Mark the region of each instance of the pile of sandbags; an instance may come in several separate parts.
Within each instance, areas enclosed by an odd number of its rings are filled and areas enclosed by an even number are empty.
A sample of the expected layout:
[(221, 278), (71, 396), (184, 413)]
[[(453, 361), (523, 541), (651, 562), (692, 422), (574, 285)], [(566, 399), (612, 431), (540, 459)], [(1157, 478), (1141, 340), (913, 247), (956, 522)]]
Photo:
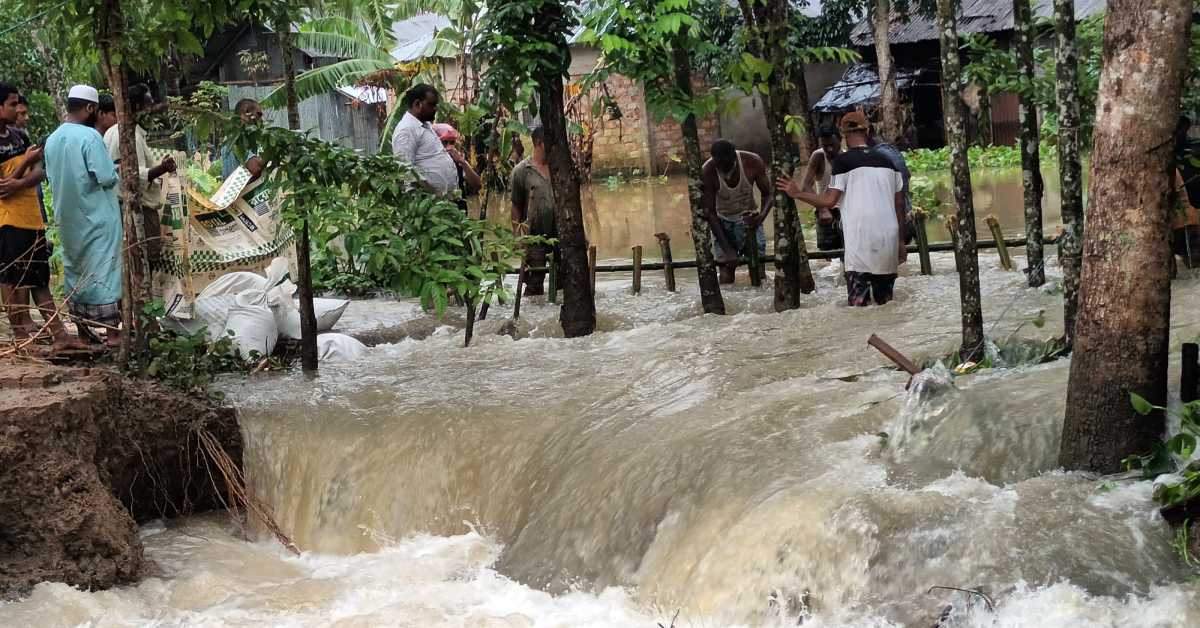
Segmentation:
[[(279, 338), (301, 339), (300, 315), (294, 296), (297, 286), (287, 279), (288, 263), (284, 258), (275, 258), (267, 268), (265, 277), (254, 272), (230, 272), (212, 281), (195, 299), (191, 318), (166, 317), (162, 321), (163, 327), (190, 334), (205, 328), (210, 341), (229, 335), (235, 348), (243, 357), (249, 358), (254, 352), (263, 357), (272, 353)], [(323, 335), (318, 337), (320, 353), (339, 359), (353, 359), (362, 355), (366, 348), (352, 338), (338, 334), (329, 334), (336, 337), (322, 342)], [(313, 299), (318, 333), (330, 331), (349, 305), (349, 300), (327, 299)]]

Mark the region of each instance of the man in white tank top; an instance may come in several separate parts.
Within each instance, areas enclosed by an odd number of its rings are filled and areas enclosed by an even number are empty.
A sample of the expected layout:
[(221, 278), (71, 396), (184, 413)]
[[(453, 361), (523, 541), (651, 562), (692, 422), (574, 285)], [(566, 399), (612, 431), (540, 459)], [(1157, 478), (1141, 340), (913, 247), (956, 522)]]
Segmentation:
[[(702, 166), (703, 202), (714, 236), (713, 253), (720, 265), (720, 283), (733, 284), (738, 257), (749, 257), (751, 242), (758, 247), (759, 256), (765, 256), (766, 240), (762, 223), (770, 212), (774, 199), (766, 164), (758, 155), (745, 151), (740, 151), (729, 141), (720, 138), (711, 147), (711, 157)], [(759, 194), (759, 200), (754, 197), (755, 187)], [(760, 265), (760, 272), (765, 271), (765, 265)]]
[[(834, 125), (824, 125), (819, 129), (818, 140), (821, 147), (812, 153), (801, 182), (801, 189), (806, 192), (814, 192), (818, 195), (824, 194), (832, 180), (832, 163), (842, 151), (842, 136)], [(822, 251), (842, 249), (844, 245), (840, 207), (817, 207), (817, 248)]]

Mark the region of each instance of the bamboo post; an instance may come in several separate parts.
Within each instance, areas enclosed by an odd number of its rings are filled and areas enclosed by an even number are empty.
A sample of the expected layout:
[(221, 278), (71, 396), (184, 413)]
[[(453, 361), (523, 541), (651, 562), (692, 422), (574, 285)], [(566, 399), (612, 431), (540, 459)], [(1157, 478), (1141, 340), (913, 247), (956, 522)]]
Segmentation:
[(922, 210), (916, 210), (913, 214), (921, 273), (923, 275), (932, 275), (932, 268), (929, 247), (926, 219), (926, 213)]
[(633, 293), (636, 295), (640, 294), (641, 288), (642, 264), (642, 254), (643, 250), (641, 245), (632, 246), (633, 268)]
[(520, 308), (524, 287), (526, 272), (526, 267), (523, 262), (518, 272), (514, 307), (512, 319), (514, 320), (519, 319), (520, 313)]
[(597, 247), (594, 245), (590, 245), (588, 251), (588, 257), (590, 277), (590, 284), (593, 297), (596, 293), (596, 277), (597, 255)]
[(1180, 391), (1181, 402), (1187, 403), (1197, 400), (1200, 396), (1200, 390), (1198, 390), (1198, 379), (1200, 379), (1200, 345), (1193, 343), (1183, 343), (1182, 348), (1182, 361)]
[(548, 299), (550, 303), (557, 303), (557, 264), (553, 253), (552, 252), (547, 255), (548, 275)]
[(673, 259), (670, 244), (670, 236), (663, 231), (662, 233), (656, 233), (655, 236), (659, 241), (666, 283), (666, 289), (670, 292), (676, 292), (676, 286)]
[(466, 320), (464, 347), (469, 347), (473, 336), (476, 311), (476, 304), (474, 300), (468, 297), (466, 300), (467, 313)]
[(1012, 261), (1003, 238), (1003, 233), (997, 218), (994, 215), (990, 214), (984, 219), (989, 228), (996, 243), (997, 250), (1000, 258), (1002, 268), (1007, 271), (1013, 270), (1013, 266)]
[(749, 246), (748, 263), (750, 274), (750, 279), (752, 287), (760, 287), (762, 278), (761, 275), (761, 263), (759, 257), (757, 234), (757, 228), (748, 230), (747, 239)]
[(958, 271), (959, 267), (957, 236), (957, 221), (956, 216), (951, 215), (947, 215), (944, 219), (945, 226), (950, 235), (951, 241), (954, 245), (954, 256), (956, 272)]

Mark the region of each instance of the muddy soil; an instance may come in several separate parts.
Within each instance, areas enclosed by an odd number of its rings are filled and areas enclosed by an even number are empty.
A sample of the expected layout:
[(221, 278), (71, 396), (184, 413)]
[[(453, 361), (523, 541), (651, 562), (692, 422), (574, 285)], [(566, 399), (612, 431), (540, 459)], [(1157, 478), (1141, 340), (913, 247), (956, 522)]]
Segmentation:
[(149, 570), (137, 532), (139, 524), (162, 517), (173, 517), (223, 507), (220, 476), (210, 477), (209, 466), (197, 441), (198, 429), (209, 430), (236, 463), (241, 464), (242, 444), (234, 409), (216, 406), (150, 382), (129, 380), (107, 369), (66, 368), (18, 362), (0, 362), (0, 597), (17, 597), (42, 580), (63, 582), (85, 589), (100, 589), (133, 582)]

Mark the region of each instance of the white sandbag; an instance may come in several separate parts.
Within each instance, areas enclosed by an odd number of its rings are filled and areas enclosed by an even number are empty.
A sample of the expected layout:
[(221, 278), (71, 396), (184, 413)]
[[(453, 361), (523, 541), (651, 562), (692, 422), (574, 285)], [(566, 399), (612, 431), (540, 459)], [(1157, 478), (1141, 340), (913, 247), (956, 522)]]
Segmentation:
[(328, 333), (317, 336), (318, 354), (320, 361), (347, 361), (356, 360), (366, 355), (368, 348), (355, 338), (340, 333)]
[(334, 326), (344, 313), (350, 303), (350, 300), (314, 298), (314, 310), (318, 332), (326, 332), (333, 328)]
[(268, 287), (267, 279), (257, 273), (244, 271), (228, 273), (214, 280), (197, 295), (197, 298), (217, 296), (228, 296), (233, 297), (247, 290), (254, 290), (263, 291)]
[(274, 315), (266, 303), (265, 293), (248, 289), (237, 296), (234, 305), (230, 308), (223, 333), (227, 334), (232, 331), (232, 343), (243, 358), (249, 358), (252, 351), (256, 351), (262, 356), (267, 356), (272, 353), (279, 336)]

